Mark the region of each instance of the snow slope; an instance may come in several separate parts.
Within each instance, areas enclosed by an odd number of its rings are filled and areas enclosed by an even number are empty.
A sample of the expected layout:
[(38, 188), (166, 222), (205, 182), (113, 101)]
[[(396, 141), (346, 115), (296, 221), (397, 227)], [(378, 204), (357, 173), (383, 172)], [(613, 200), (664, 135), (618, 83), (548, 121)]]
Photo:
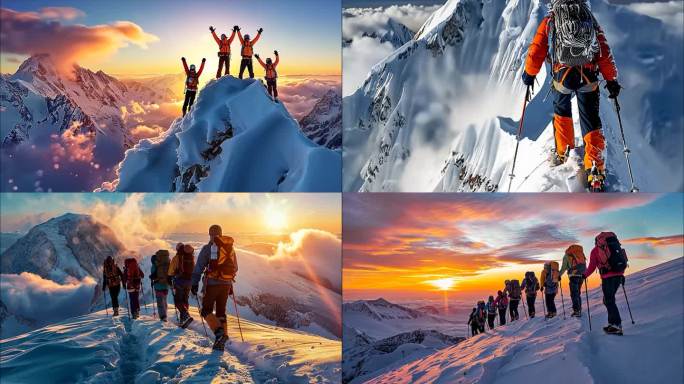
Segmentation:
[(252, 79), (240, 80), (231, 76), (226, 76), (218, 80), (212, 80), (200, 92), (193, 108), (186, 117), (175, 120), (169, 129), (158, 138), (142, 140), (127, 152), (119, 167), (117, 181), (103, 184), (103, 189), (125, 192), (139, 192), (200, 191), (263, 192), (282, 191), (331, 192), (340, 190), (341, 155), (313, 143), (300, 131), (297, 123), (282, 104), (272, 102), (260, 81)]
[[(343, 100), (344, 191), (507, 191), (517, 128), (525, 89), (520, 80), (527, 48), (549, 3), (544, 0), (508, 0), (504, 1), (450, 0), (427, 20), (414, 39), (375, 65), (362, 86)], [(637, 186), (643, 191), (676, 191), (684, 187), (682, 144), (684, 137), (684, 117), (681, 112), (684, 96), (681, 92), (683, 52), (682, 38), (661, 21), (602, 0), (591, 0), (592, 9), (606, 33), (620, 71), (620, 81), (625, 88), (620, 98), (626, 137), (630, 147)], [(552, 169), (546, 161), (553, 146), (551, 118), (553, 107), (551, 98), (544, 100), (549, 89), (544, 68), (538, 77), (539, 85), (528, 108), (511, 191), (527, 192), (584, 190), (577, 177), (583, 147), (577, 147), (566, 165)], [(607, 144), (606, 159), (609, 191), (627, 191), (630, 187), (616, 116), (602, 88), (601, 113)], [(582, 144), (577, 108), (574, 104), (576, 143)]]
[[(230, 316), (228, 321), (231, 340), (223, 354), (211, 350), (212, 341), (205, 337), (201, 322), (196, 321), (185, 331), (170, 323), (162, 324), (145, 313), (151, 309), (146, 307), (138, 320), (129, 320), (124, 309), (122, 316), (112, 320), (103, 310), (1, 341), (2, 353), (0, 368), (4, 383), (32, 383), (55, 382), (86, 383), (116, 382), (127, 383), (206, 383), (210, 382), (257, 383), (339, 383), (340, 342), (309, 334), (265, 325), (241, 319), (244, 343), (240, 341), (236, 318)], [(200, 319), (194, 306), (190, 312), (195, 319)]]
[(581, 319), (557, 317), (547, 321), (542, 318), (520, 321), (471, 338), (455, 346), (447, 348), (373, 379), (369, 383), (525, 383), (551, 374), (555, 383), (678, 383), (684, 381), (684, 337), (682, 317), (684, 313), (684, 259), (679, 258), (627, 276), (626, 288), (636, 325), (631, 325), (623, 294), (618, 292), (617, 300), (622, 318), (625, 335), (621, 337), (604, 334), (600, 327), (605, 326), (607, 317), (600, 288), (591, 290), (589, 296), (593, 330), (589, 332), (586, 315)]

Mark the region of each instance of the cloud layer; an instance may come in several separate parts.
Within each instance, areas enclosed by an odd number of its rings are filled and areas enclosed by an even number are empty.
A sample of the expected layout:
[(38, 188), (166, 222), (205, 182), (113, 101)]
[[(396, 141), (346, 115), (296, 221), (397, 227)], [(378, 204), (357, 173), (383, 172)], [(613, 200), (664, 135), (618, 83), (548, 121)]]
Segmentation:
[(57, 7), (48, 7), (36, 12), (20, 12), (5, 8), (0, 8), (0, 16), (2, 23), (0, 37), (0, 43), (3, 53), (30, 55), (42, 53), (50, 53), (55, 59), (61, 69), (66, 70), (70, 69), (72, 64), (86, 58), (92, 58), (107, 57), (118, 50), (131, 44), (146, 48), (149, 43), (157, 41), (157, 37), (144, 31), (141, 27), (134, 23), (127, 21), (117, 21), (113, 23), (90, 26), (75, 24), (65, 25), (62, 21), (76, 19), (84, 14), (75, 8)]

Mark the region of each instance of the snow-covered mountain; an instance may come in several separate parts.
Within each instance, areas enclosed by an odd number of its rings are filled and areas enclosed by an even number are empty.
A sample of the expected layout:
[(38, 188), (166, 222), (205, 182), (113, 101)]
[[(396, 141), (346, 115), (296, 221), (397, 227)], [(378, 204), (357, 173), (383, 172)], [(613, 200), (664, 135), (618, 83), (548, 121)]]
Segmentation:
[(88, 276), (99, 279), (103, 262), (110, 255), (118, 261), (125, 253), (125, 248), (111, 229), (88, 215), (74, 214), (69, 213), (49, 220), (32, 228), (27, 234), (17, 240), (7, 249), (3, 252), (0, 258), (0, 273), (5, 274), (18, 274), (24, 272), (29, 272), (61, 284), (71, 279), (80, 280)]
[(176, 99), (174, 95), (163, 90), (156, 90), (137, 82), (123, 82), (100, 71), (94, 72), (76, 65), (69, 73), (60, 72), (50, 56), (46, 54), (32, 56), (22, 63), (14, 74), (0, 77), (0, 109), (3, 167), (2, 190), (34, 191), (55, 190), (89, 190), (111, 176), (113, 167), (123, 156), (123, 152), (137, 141), (125, 124), (122, 108), (129, 108), (132, 102), (141, 108), (152, 103), (168, 102)]
[[(427, 20), (414, 39), (374, 66), (364, 84), (353, 94), (343, 99), (344, 191), (507, 191), (509, 183), (517, 126), (525, 90), (520, 80), (527, 48), (547, 8), (546, 0), (509, 0), (503, 1), (449, 0)], [(661, 21), (604, 0), (591, 0), (593, 12), (606, 33), (621, 74), (620, 81), (625, 88), (620, 97), (625, 133), (630, 149), (637, 186), (643, 191), (680, 191), (684, 187), (682, 144), (684, 137), (684, 118), (681, 112), (684, 97), (681, 92), (683, 52), (682, 36), (674, 33)], [(552, 168), (546, 160), (553, 145), (552, 100), (546, 98), (549, 87), (545, 68), (538, 77), (540, 84), (528, 109), (511, 191), (583, 191), (577, 175), (583, 147), (577, 147), (566, 165)], [(630, 186), (617, 119), (604, 92), (601, 98), (601, 116), (607, 143), (608, 190), (629, 190)], [(576, 143), (582, 145), (577, 108), (574, 104)]]
[[(244, 343), (240, 338), (236, 318), (229, 315), (228, 323), (229, 342), (224, 353), (218, 354), (211, 350), (212, 341), (205, 336), (201, 323), (197, 320), (185, 331), (170, 323), (162, 324), (148, 315), (150, 308), (143, 308), (140, 318), (134, 321), (128, 320), (125, 309), (120, 317), (112, 319), (103, 310), (0, 341), (3, 383), (42, 383), (46, 382), (75, 383), (131, 382), (142, 383), (206, 383), (210, 382), (235, 383), (339, 383), (341, 348), (340, 342), (307, 333), (280, 328), (242, 319), (241, 324)], [(200, 318), (194, 305), (190, 309), (191, 317)]]
[(201, 191), (264, 192), (281, 191), (332, 192), (341, 190), (341, 154), (317, 145), (304, 136), (297, 123), (282, 104), (272, 102), (260, 80), (241, 80), (228, 75), (220, 79), (211, 81), (202, 89), (191, 111), (183, 118), (176, 119), (168, 130), (158, 138), (142, 140), (127, 152), (118, 169), (118, 179), (111, 183), (105, 183), (102, 189), (126, 192), (180, 192)]
[(342, 98), (338, 91), (334, 89), (330, 89), (319, 99), (309, 113), (299, 121), (302, 132), (311, 140), (317, 144), (334, 150), (339, 149), (342, 145)]
[(449, 319), (437, 315), (436, 309), (430, 306), (413, 309), (380, 298), (375, 300), (360, 300), (343, 304), (343, 383), (360, 383), (375, 376), (392, 365), (397, 367), (432, 353), (437, 350), (460, 342), (464, 338), (454, 336), (457, 332), (460, 334), (461, 327)]
[[(372, 29), (364, 30), (358, 37), (375, 39), (381, 43), (389, 42), (394, 48), (398, 48), (405, 44), (413, 38), (414, 32), (401, 23), (389, 17), (383, 27), (378, 29)], [(349, 46), (353, 41), (353, 37), (348, 37), (343, 40), (343, 46)]]
[(601, 287), (589, 291), (590, 308), (593, 331), (589, 331), (587, 312), (582, 319), (558, 316), (547, 321), (542, 318), (518, 321), (472, 338), (390, 371), (373, 379), (368, 383), (481, 383), (526, 383), (555, 371), (553, 382), (564, 383), (586, 382), (601, 383), (678, 383), (684, 380), (684, 367), (681, 363), (684, 359), (684, 325), (682, 319), (684, 296), (684, 260), (679, 258), (627, 276), (625, 287), (636, 324), (630, 324), (628, 309), (623, 294), (618, 292), (617, 301), (623, 321), (624, 337), (605, 335), (601, 329), (606, 322), (607, 314), (603, 305)]

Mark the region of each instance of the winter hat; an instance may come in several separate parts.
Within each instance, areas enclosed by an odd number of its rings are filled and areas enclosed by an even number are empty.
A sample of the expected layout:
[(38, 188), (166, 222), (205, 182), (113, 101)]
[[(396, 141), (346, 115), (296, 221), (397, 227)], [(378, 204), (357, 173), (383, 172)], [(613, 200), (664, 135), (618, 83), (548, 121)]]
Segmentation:
[(189, 254), (191, 254), (190, 255), (194, 253), (194, 248), (190, 245), (189, 244), (185, 244), (183, 248), (184, 253)]
[(180, 243), (177, 243), (176, 247), (176, 251), (179, 252), (183, 249), (184, 245), (185, 244), (178, 242)]
[(196, 67), (193, 63), (191, 66), (190, 64), (190, 69), (191, 71), (195, 71)]
[(249, 34), (245, 34), (244, 37), (245, 40), (250, 40), (250, 36)]

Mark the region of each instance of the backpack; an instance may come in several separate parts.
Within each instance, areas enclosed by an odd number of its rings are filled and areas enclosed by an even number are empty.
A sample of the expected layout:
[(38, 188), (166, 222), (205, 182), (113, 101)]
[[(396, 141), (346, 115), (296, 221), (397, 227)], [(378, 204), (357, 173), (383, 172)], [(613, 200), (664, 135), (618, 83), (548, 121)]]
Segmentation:
[(196, 251), (189, 245), (185, 245), (182, 250), (178, 254), (178, 271), (182, 279), (188, 280), (192, 279), (192, 273), (195, 269), (195, 258), (192, 254)]
[(138, 264), (136, 258), (127, 258), (124, 263), (126, 272), (127, 287), (133, 289), (137, 289), (140, 287), (141, 277), (141, 272)]
[(156, 276), (154, 280), (161, 283), (166, 283), (168, 279), (168, 271), (170, 262), (169, 258), (170, 254), (169, 254), (168, 250), (160, 250), (156, 252), (155, 257), (154, 263), (156, 267)]
[(477, 306), (477, 314), (480, 319), (484, 320), (484, 319), (486, 315), (486, 307), (485, 302), (481, 300), (482, 301), (478, 301)]
[(232, 237), (228, 236), (216, 236), (214, 239), (214, 243), (217, 247), (217, 253), (216, 258), (211, 254), (207, 270), (207, 277), (224, 281), (233, 281), (236, 275), (238, 267), (233, 245), (234, 241)]
[(595, 56), (600, 52), (598, 24), (585, 0), (556, 0), (552, 3), (549, 24), (549, 40), (550, 56), (554, 62), (568, 67), (581, 66), (594, 62)]
[(558, 287), (559, 275), (559, 271), (558, 262), (554, 261), (544, 263), (544, 269), (542, 273), (544, 274), (544, 286), (547, 293), (551, 294), (555, 293)]
[(499, 299), (498, 304), (498, 308), (501, 309), (506, 309), (508, 305), (508, 303), (505, 295), (502, 295)]
[(530, 272), (526, 272), (525, 283), (525, 290), (528, 295), (529, 296), (536, 295), (536, 291), (537, 291), (539, 287), (539, 283), (538, 280), (534, 274)]
[(521, 297), (521, 289), (519, 281), (516, 279), (512, 280), (511, 279), (510, 297), (514, 299), (520, 299)]
[(274, 64), (266, 64), (266, 69), (265, 67), (266, 76), (264, 76), (268, 79), (274, 79), (278, 78), (278, 75)]
[(570, 246), (566, 249), (565, 254), (568, 259), (569, 264), (570, 268), (568, 275), (582, 275), (586, 269), (586, 258), (581, 245), (574, 244)]
[(598, 252), (598, 265), (600, 274), (604, 274), (608, 272), (623, 272), (627, 267), (628, 258), (617, 237), (613, 232), (601, 232), (595, 239), (596, 249)]
[(118, 286), (120, 283), (120, 276), (118, 272), (117, 267), (112, 258), (106, 259), (103, 267), (105, 276), (107, 280), (108, 286)]
[(493, 301), (487, 303), (487, 307), (488, 311), (487, 311), (489, 315), (493, 315), (496, 314), (496, 306), (495, 306)]

